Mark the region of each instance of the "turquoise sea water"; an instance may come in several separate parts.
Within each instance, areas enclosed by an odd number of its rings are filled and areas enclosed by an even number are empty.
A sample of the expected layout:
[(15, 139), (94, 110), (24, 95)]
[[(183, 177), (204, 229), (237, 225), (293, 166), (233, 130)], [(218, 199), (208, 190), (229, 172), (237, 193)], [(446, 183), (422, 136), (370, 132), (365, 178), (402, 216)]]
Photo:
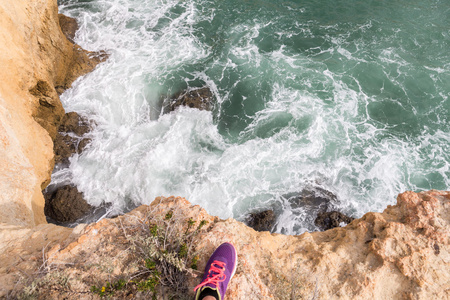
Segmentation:
[[(276, 231), (292, 235), (314, 229), (314, 208), (293, 206), (287, 197), (304, 189), (319, 188), (335, 193), (337, 200), (331, 206), (357, 218), (369, 211), (382, 211), (388, 204), (394, 204), (397, 194), (406, 190), (449, 189), (450, 182), (450, 1), (382, 1), (328, 0), (324, 1), (222, 0), (60, 0), (60, 12), (78, 19), (80, 26), (75, 41), (87, 50), (106, 50), (111, 57), (93, 72), (80, 79), (61, 97), (66, 111), (77, 111), (96, 121), (92, 144), (83, 154), (72, 158), (70, 169), (53, 173), (53, 183), (74, 182), (92, 205), (111, 203), (111, 213), (118, 213), (140, 204), (148, 204), (157, 196), (178, 195), (203, 206), (213, 215), (242, 219), (248, 212), (270, 207), (275, 208), (278, 214)], [(208, 86), (214, 94), (215, 104), (212, 112), (184, 108), (168, 114), (161, 114), (161, 107), (168, 96), (183, 89)]]

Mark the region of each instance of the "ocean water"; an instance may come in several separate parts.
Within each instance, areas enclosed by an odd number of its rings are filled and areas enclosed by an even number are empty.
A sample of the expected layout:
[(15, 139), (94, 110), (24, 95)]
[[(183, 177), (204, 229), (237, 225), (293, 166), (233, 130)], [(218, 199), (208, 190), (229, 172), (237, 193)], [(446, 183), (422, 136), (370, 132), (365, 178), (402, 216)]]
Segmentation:
[[(278, 214), (276, 232), (294, 234), (316, 229), (313, 222), (318, 207), (292, 203), (292, 196), (311, 189), (327, 191), (335, 195), (330, 207), (357, 218), (369, 211), (381, 211), (388, 205), (395, 203), (397, 194), (407, 190), (449, 189), (450, 182), (450, 2), (446, 0), (398, 0), (392, 1), (322, 0), (59, 0), (60, 12), (77, 19), (80, 26), (75, 41), (90, 51), (106, 50), (111, 56), (91, 73), (79, 79), (61, 97), (66, 111), (76, 111), (96, 122), (95, 129), (88, 135), (94, 140), (83, 154), (72, 157), (70, 167), (53, 173), (52, 184), (75, 183), (91, 205), (109, 204), (108, 214), (119, 214), (141, 204), (148, 204), (157, 196), (181, 196), (222, 218), (232, 217), (242, 220), (247, 213), (273, 207)], [(182, 108), (167, 114), (161, 112), (169, 96), (184, 89), (208, 86), (214, 95), (214, 109), (210, 111)]]

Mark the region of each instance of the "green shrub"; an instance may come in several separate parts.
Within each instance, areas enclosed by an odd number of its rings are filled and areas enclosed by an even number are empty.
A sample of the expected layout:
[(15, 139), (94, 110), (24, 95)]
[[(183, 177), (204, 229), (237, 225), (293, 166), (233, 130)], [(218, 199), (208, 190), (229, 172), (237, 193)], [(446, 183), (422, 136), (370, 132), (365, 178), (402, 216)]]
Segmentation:
[(197, 263), (200, 256), (195, 251), (195, 246), (199, 232), (208, 222), (204, 220), (199, 222), (198, 226), (194, 226), (198, 223), (191, 218), (187, 219), (181, 212), (179, 213), (175, 210), (171, 210), (162, 217), (154, 217), (149, 215), (139, 230), (133, 230), (134, 234), (128, 235), (128, 239), (132, 244), (132, 248), (135, 252), (138, 259), (142, 259), (143, 263), (139, 271), (138, 276), (132, 281), (139, 291), (148, 291), (154, 298), (161, 289), (167, 297), (175, 299), (184, 299), (189, 297), (188, 279), (197, 269)]

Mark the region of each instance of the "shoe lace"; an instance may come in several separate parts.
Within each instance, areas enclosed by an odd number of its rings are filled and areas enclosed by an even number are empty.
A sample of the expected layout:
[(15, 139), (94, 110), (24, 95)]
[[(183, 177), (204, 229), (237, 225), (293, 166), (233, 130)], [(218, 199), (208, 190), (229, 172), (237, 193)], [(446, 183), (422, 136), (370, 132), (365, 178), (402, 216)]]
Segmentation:
[(226, 275), (224, 274), (226, 263), (220, 261), (214, 260), (211, 264), (211, 266), (208, 272), (208, 274), (205, 280), (195, 287), (194, 290), (195, 291), (199, 288), (204, 286), (207, 284), (212, 284), (216, 286), (218, 291), (219, 291), (219, 283), (225, 281), (226, 277)]

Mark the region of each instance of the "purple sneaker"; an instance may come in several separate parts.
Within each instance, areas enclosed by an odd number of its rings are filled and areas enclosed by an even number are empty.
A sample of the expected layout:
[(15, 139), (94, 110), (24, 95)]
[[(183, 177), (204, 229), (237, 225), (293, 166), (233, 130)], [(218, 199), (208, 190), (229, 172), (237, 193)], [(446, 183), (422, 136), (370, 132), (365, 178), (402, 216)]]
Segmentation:
[(226, 292), (227, 287), (236, 270), (237, 264), (237, 253), (235, 247), (229, 243), (224, 243), (218, 247), (209, 259), (206, 265), (204, 275), (201, 283), (195, 287), (196, 295), (195, 300), (199, 300), (200, 294), (206, 290), (210, 290), (208, 295), (213, 295), (210, 293), (217, 293), (219, 300), (223, 300)]

